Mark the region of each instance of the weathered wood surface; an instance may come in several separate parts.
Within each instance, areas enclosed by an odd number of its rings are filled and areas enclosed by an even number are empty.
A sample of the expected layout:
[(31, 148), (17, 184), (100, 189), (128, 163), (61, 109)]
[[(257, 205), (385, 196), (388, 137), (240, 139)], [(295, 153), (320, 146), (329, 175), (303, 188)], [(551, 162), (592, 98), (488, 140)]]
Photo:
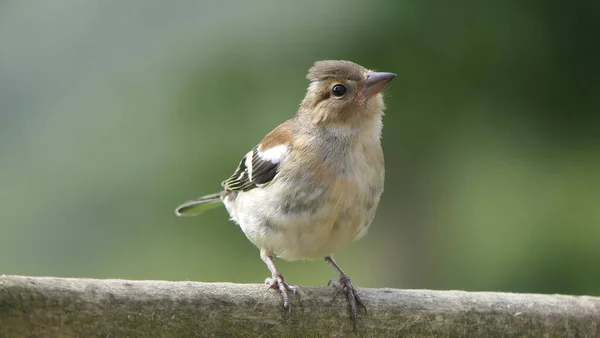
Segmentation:
[(341, 295), (334, 299), (335, 289), (324, 287), (301, 287), (302, 300), (294, 298), (291, 313), (283, 310), (279, 296), (274, 290), (266, 291), (265, 285), (251, 284), (111, 280), (77, 279), (41, 277), (0, 276), (0, 337), (193, 337), (200, 336), (235, 337), (274, 336), (286, 337), (303, 336), (403, 336), (513, 337), (517, 336), (540, 337), (600, 337), (600, 297), (451, 291), (378, 289), (359, 289), (368, 307), (368, 313), (360, 311), (357, 331), (353, 331), (345, 298)]

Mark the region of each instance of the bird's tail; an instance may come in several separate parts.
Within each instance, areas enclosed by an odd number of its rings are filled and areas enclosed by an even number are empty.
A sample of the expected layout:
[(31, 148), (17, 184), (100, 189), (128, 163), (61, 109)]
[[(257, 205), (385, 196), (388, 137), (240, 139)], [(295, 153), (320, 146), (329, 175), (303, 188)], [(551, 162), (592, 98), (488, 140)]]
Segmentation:
[(178, 216), (195, 216), (203, 213), (206, 211), (213, 209), (222, 205), (221, 193), (217, 193), (209, 195), (203, 196), (193, 200), (188, 201), (179, 206), (175, 210), (175, 214)]

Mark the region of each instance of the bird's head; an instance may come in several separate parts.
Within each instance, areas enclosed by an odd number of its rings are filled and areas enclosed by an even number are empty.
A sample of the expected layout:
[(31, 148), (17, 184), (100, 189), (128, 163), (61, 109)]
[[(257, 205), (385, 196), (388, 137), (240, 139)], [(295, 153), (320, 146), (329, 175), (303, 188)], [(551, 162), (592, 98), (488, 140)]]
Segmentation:
[(375, 118), (379, 119), (385, 107), (381, 93), (382, 89), (397, 75), (392, 73), (374, 72), (350, 61), (331, 60), (317, 61), (309, 71), (307, 78), (311, 81), (298, 113), (299, 117), (305, 119), (318, 126), (358, 126), (365, 121), (370, 121)]

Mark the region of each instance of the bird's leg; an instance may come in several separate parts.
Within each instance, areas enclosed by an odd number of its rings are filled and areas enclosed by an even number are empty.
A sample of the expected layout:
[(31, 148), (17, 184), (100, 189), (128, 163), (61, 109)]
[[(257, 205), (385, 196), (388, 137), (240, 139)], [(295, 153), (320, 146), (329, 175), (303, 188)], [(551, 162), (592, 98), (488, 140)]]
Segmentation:
[(345, 292), (346, 292), (349, 304), (352, 317), (355, 326), (356, 328), (356, 323), (358, 311), (357, 308), (357, 304), (363, 307), (367, 311), (366, 307), (362, 299), (359, 295), (357, 291), (353, 286), (349, 277), (344, 273), (331, 256), (329, 256), (324, 259), (339, 273), (339, 280), (330, 280), (328, 285), (332, 285), (338, 287)]
[(269, 269), (271, 273), (271, 278), (267, 278), (265, 281), (265, 284), (269, 285), (268, 289), (278, 289), (281, 293), (283, 300), (283, 305), (285, 309), (290, 310), (291, 306), (287, 292), (289, 291), (298, 296), (299, 298), (300, 294), (297, 287), (289, 284), (286, 282), (281, 274), (277, 269), (273, 261), (273, 257), (270, 255), (261, 255), (265, 263)]

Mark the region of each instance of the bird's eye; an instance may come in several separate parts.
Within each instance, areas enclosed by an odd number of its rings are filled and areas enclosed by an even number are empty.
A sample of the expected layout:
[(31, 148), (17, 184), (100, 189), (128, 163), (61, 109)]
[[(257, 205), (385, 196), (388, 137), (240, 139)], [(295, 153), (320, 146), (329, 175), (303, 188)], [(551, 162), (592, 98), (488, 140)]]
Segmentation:
[(347, 90), (345, 86), (338, 84), (332, 88), (332, 92), (334, 96), (339, 97), (343, 96), (345, 94)]

